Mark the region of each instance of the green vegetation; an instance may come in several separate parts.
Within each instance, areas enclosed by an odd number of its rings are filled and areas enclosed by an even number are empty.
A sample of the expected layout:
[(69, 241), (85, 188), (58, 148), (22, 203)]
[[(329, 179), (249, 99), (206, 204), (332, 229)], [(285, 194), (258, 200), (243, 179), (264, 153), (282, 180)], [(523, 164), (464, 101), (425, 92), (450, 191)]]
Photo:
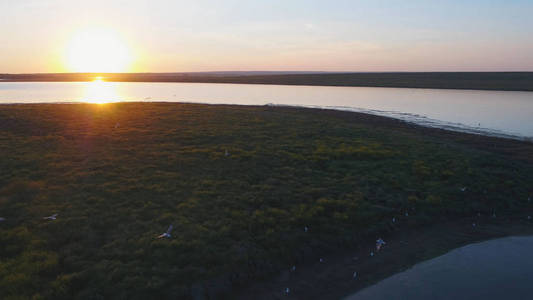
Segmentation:
[[(355, 245), (376, 235), (394, 230), (393, 217), (414, 226), (481, 213), (518, 211), (530, 205), (526, 199), (533, 193), (533, 144), (427, 129), (389, 119), (353, 113), (282, 107), (258, 107), (152, 103), (3, 105), (0, 109), (0, 217), (6, 218), (0, 225), (0, 299), (164, 299), (187, 298), (198, 292), (214, 293), (251, 280), (268, 277), (289, 266), (348, 245)], [(156, 239), (170, 224), (174, 225), (171, 239)], [(41, 217), (59, 213), (57, 220), (49, 221)], [(402, 217), (407, 210), (410, 218)]]

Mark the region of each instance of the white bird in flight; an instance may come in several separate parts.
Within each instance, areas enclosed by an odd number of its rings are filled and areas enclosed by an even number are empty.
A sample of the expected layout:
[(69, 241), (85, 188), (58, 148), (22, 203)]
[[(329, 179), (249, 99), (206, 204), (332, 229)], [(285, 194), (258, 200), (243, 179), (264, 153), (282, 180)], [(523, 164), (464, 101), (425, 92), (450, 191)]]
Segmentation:
[(172, 231), (173, 227), (173, 225), (170, 225), (166, 232), (158, 236), (158, 238), (171, 238), (171, 236), (170, 232)]
[(464, 192), (467, 190), (467, 187), (464, 187), (460, 188), (461, 191)]
[(379, 251), (382, 247), (382, 246), (386, 244), (382, 238), (378, 238), (380, 239), (376, 240), (376, 250)]
[(56, 220), (56, 219), (58, 215), (57, 213), (50, 216), (44, 217), (43, 218), (43, 219), (48, 220)]

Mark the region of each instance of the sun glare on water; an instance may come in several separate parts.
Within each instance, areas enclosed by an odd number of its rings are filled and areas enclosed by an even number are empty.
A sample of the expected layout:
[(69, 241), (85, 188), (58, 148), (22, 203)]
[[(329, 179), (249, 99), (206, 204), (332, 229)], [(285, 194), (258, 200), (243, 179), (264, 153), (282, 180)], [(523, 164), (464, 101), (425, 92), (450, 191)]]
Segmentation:
[(112, 82), (105, 82), (101, 77), (97, 77), (91, 82), (87, 82), (85, 85), (85, 92), (83, 97), (81, 100), (84, 102), (99, 104), (121, 101), (121, 100), (117, 91), (116, 83)]
[(121, 39), (119, 35), (111, 30), (100, 28), (92, 28), (79, 31), (74, 34), (66, 46), (64, 57), (66, 69), (71, 72), (92, 72), (96, 73), (115, 72), (125, 72), (130, 70), (132, 61), (132, 54), (126, 43)]

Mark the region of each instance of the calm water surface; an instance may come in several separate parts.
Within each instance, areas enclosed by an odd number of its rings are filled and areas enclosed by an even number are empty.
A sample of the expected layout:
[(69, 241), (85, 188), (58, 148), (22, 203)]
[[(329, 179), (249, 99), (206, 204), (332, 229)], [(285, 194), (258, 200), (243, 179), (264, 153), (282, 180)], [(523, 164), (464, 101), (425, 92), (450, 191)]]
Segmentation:
[(427, 126), (484, 134), (522, 138), (533, 138), (533, 92), (486, 91), (392, 88), (347, 87), (297, 86), (234, 84), (185, 83), (152, 83), (70, 82), (39, 82), (17, 83), (1, 82), (0, 87), (0, 103), (74, 102), (150, 101), (190, 102), (257, 105), (272, 104), (330, 108), (364, 112), (392, 117)]
[(388, 278), (345, 299), (346, 300), (371, 300), (407, 299), (411, 300), (442, 299), (460, 300), (465, 299), (481, 299), (485, 300), (500, 299), (533, 299), (533, 285), (530, 281), (533, 277), (533, 237), (512, 237), (492, 240), (480, 243), (472, 244), (452, 251), (444, 255), (416, 265), (408, 270)]

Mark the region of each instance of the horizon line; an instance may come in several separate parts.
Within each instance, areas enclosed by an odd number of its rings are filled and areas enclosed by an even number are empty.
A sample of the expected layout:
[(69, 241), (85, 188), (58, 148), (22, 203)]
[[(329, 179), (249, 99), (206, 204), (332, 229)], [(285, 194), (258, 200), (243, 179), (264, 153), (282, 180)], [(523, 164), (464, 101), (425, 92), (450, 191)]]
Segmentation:
[(403, 73), (533, 73), (533, 70), (529, 71), (518, 70), (494, 71), (319, 71), (321, 70), (313, 71), (275, 71), (254, 70), (250, 71), (185, 71), (163, 72), (156, 72), (152, 71), (142, 72), (41, 72), (19, 73), (0, 73), (0, 75), (60, 75), (83, 74), (207, 74), (252, 73), (262, 73), (266, 74), (270, 73), (283, 74), (325, 74), (323, 73), (332, 74), (360, 74), (364, 73), (369, 74)]

